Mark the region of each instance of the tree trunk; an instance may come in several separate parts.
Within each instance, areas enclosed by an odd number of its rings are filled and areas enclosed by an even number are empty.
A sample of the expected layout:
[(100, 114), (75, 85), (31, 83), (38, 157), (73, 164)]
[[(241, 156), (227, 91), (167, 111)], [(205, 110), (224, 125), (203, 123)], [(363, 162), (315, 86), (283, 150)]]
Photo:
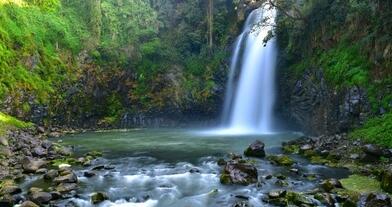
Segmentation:
[(208, 30), (208, 45), (210, 49), (211, 51), (213, 47), (213, 9), (214, 11), (213, 4), (213, 0), (208, 0), (207, 16)]

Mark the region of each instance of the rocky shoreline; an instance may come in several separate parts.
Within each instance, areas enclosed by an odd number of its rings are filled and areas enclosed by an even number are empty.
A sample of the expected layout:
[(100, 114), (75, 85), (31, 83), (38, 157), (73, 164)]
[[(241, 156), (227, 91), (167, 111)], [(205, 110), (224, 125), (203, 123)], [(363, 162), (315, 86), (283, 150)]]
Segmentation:
[[(313, 137), (305, 137), (281, 144), (282, 154), (267, 154), (264, 149), (265, 145), (261, 140), (254, 142), (244, 151), (244, 155), (229, 154), (225, 159), (217, 159), (217, 164), (222, 167), (220, 178), (221, 183), (225, 185), (255, 185), (261, 188), (265, 185), (273, 185), (279, 187), (267, 193), (260, 199), (264, 202), (277, 206), (334, 206), (338, 205), (347, 207), (354, 206), (377, 207), (392, 205), (390, 196), (392, 192), (392, 150), (350, 139), (345, 133), (340, 135)], [(79, 157), (73, 156), (73, 147), (61, 146), (61, 139), (57, 142), (48, 141), (47, 137), (58, 137), (65, 133), (76, 133), (78, 130), (61, 130), (57, 129), (46, 131), (42, 128), (31, 130), (21, 130), (9, 132), (7, 136), (0, 139), (1, 143), (0, 206), (15, 206), (30, 207), (47, 205), (52, 206), (64, 206), (63, 200), (78, 196), (77, 191), (79, 183), (78, 177), (72, 167), (76, 166), (86, 169), (82, 176), (87, 177), (95, 177), (98, 171), (114, 169), (108, 165), (97, 165), (94, 161), (103, 154), (96, 152), (91, 152)], [(349, 187), (348, 181), (331, 178), (327, 179), (321, 179), (315, 174), (302, 173), (294, 158), (297, 156), (304, 157), (315, 164), (348, 169), (355, 176), (366, 176), (378, 183), (381, 190), (374, 192), (357, 192)], [(318, 187), (310, 191), (299, 192), (288, 187), (294, 185), (291, 177), (296, 177), (316, 183)], [(282, 168), (282, 173), (276, 174), (263, 174), (259, 166), (255, 166), (255, 159), (262, 159)], [(49, 186), (44, 188), (31, 187), (30, 189), (22, 189), (19, 185), (24, 178), (35, 176), (45, 181)], [(110, 199), (105, 192), (91, 192), (90, 202), (94, 205)], [(250, 206), (245, 195), (242, 201), (232, 206)], [(64, 205), (66, 206), (78, 206), (71, 201)]]

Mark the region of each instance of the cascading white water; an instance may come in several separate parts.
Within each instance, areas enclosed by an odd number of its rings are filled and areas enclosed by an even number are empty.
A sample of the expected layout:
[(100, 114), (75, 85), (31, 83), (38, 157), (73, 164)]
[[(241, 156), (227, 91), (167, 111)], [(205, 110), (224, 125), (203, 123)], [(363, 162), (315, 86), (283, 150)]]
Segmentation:
[[(226, 129), (226, 132), (246, 134), (249, 133), (272, 133), (273, 111), (275, 96), (275, 69), (277, 53), (276, 44), (276, 39), (271, 39), (265, 45), (264, 40), (272, 29), (275, 18), (275, 9), (259, 8), (251, 13), (247, 20), (242, 33), (238, 38), (234, 48), (227, 87), (225, 104), (223, 113), (223, 117)], [(239, 79), (235, 81), (237, 70), (240, 70)]]

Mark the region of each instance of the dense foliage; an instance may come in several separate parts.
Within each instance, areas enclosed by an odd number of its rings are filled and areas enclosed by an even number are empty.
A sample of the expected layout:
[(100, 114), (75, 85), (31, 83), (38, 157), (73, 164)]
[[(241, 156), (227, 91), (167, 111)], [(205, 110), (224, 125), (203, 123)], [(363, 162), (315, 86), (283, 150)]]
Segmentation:
[(0, 0), (0, 101), (2, 109), (22, 118), (41, 116), (45, 110), (46, 121), (71, 122), (75, 120), (94, 118), (113, 121), (124, 111), (141, 112), (173, 110), (180, 112), (196, 108), (207, 113), (215, 111), (218, 84), (224, 60), (227, 56), (225, 50), (230, 37), (230, 32), (235, 32), (236, 24), (233, 20), (234, 4), (221, 0), (214, 1), (214, 48), (207, 45), (207, 33), (206, 2), (190, 0), (179, 2), (174, 0), (164, 1), (130, 0), (126, 1), (112, 0), (52, 0), (48, 1), (34, 0)]

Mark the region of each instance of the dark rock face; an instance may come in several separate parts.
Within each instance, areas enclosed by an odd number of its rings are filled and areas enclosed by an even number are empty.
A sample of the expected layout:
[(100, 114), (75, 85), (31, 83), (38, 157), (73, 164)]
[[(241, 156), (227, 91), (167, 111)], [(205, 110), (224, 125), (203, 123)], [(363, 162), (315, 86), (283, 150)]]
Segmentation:
[(265, 144), (262, 142), (258, 140), (254, 142), (245, 150), (244, 155), (250, 157), (256, 157), (261, 158), (265, 157), (265, 149), (264, 151)]
[(250, 163), (245, 160), (238, 159), (236, 160), (231, 160), (227, 162), (220, 177), (221, 183), (226, 184), (234, 184), (247, 185), (258, 182), (258, 173), (256, 168), (254, 165)]
[(288, 73), (282, 72), (280, 82), (281, 87), (279, 93), (280, 97), (279, 110), (283, 117), (295, 123), (301, 127), (303, 131), (313, 135), (330, 134), (344, 132), (357, 126), (364, 122), (370, 114), (371, 110), (366, 91), (362, 88), (354, 86), (347, 89), (337, 90), (328, 86), (323, 73), (321, 69), (309, 69), (302, 74), (299, 78), (294, 80)]
[(389, 168), (385, 170), (382, 174), (381, 184), (381, 188), (385, 191), (389, 193), (392, 193), (392, 166), (389, 167)]

